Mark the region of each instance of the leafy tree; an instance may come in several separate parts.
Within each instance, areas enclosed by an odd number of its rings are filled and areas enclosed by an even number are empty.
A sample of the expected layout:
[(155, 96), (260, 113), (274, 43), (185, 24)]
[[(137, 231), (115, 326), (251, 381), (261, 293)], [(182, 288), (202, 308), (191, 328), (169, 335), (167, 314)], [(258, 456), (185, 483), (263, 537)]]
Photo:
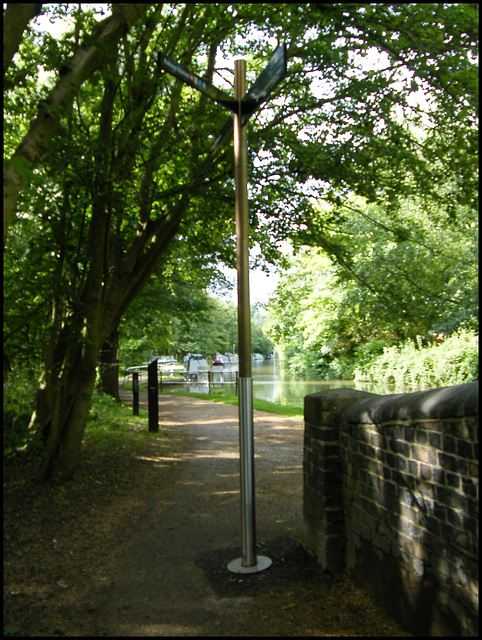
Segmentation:
[(477, 221), (471, 210), (461, 211), (454, 221), (426, 199), (412, 197), (409, 201), (401, 202), (397, 212), (388, 212), (379, 206), (369, 205), (361, 199), (347, 199), (338, 207), (322, 206), (310, 223), (309, 242), (327, 249), (338, 266), (339, 282), (350, 281), (358, 285), (351, 288), (345, 303), (348, 309), (364, 309), (362, 323), (372, 335), (379, 335), (388, 329), (399, 339), (421, 337), (428, 339), (430, 330), (449, 334), (460, 327), (477, 328), (478, 296)]
[[(56, 474), (69, 478), (76, 466), (93, 388), (98, 351), (115, 330), (126, 309), (145, 283), (180, 228), (181, 218), (202, 184), (204, 194), (209, 187), (212, 157), (198, 159), (196, 144), (185, 144), (191, 133), (185, 129), (180, 132), (175, 125), (175, 113), (182, 103), (186, 112), (199, 109), (199, 100), (183, 102), (183, 85), (156, 74), (152, 37), (155, 28), (171, 33), (171, 44), (177, 43), (181, 34), (169, 15), (159, 24), (162, 7), (150, 9), (148, 19), (123, 40), (123, 48), (111, 50), (105, 66), (85, 87), (84, 94), (60, 125), (60, 133), (45, 151), (42, 182), (53, 186), (33, 195), (32, 209), (38, 209), (49, 223), (44, 239), (51, 248), (48, 268), (53, 292), (51, 325), (43, 332), (51, 335), (44, 344), (42, 358), (45, 364), (41, 377), (36, 409), (31, 419), (31, 429), (43, 433), (46, 450), (41, 472), (44, 478)], [(196, 48), (201, 42), (201, 33), (186, 31), (186, 44)], [(180, 19), (185, 21), (193, 17), (194, 6), (185, 6)], [(180, 145), (175, 164), (170, 155), (171, 146)], [(203, 242), (206, 232), (200, 229), (196, 236)], [(47, 207), (42, 200), (46, 193), (50, 201)], [(156, 173), (162, 164), (163, 179)], [(200, 209), (207, 205), (199, 199)], [(151, 107), (158, 113), (148, 113)]]
[(284, 351), (293, 369), (320, 373), (328, 377), (350, 377), (355, 361), (368, 355), (376, 355), (383, 347), (409, 339), (416, 345), (420, 339), (426, 343), (433, 341), (435, 334), (449, 335), (461, 329), (477, 330), (478, 289), (476, 220), (467, 214), (452, 221), (433, 206), (428, 208), (425, 200), (402, 202), (396, 215), (376, 205), (369, 205), (360, 198), (351, 198), (337, 206), (321, 204), (310, 224), (308, 237), (315, 247), (305, 248), (293, 259), (291, 268), (281, 279), (273, 300), (269, 304), (268, 333)]
[(333, 357), (346, 352), (349, 348), (359, 325), (355, 314), (342, 314), (343, 301), (347, 291), (347, 287), (336, 286), (336, 269), (327, 256), (321, 250), (305, 248), (292, 258), (290, 267), (281, 277), (274, 295), (267, 306), (268, 318), (263, 329), (282, 354), (289, 368), (293, 373), (315, 375), (323, 374), (327, 377), (340, 377), (329, 374), (328, 369)]
[(267, 338), (264, 327), (267, 321), (267, 314), (265, 310), (258, 306), (251, 309), (251, 347), (253, 353), (258, 353), (266, 357), (274, 352), (274, 344)]
[[(313, 216), (312, 196), (333, 202), (353, 192), (396, 212), (399, 198), (425, 192), (454, 218), (462, 207), (474, 208), (476, 132), (476, 5), (352, 5), (273, 5), (257, 3), (244, 5), (114, 5), (112, 15), (98, 22), (91, 11), (74, 10), (72, 29), (59, 39), (27, 29), (5, 76), (6, 137), (5, 206), (8, 234), (5, 258), (9, 291), (25, 287), (30, 299), (19, 303), (8, 293), (8, 334), (17, 345), (25, 334), (25, 318), (29, 317), (29, 347), (42, 367), (37, 402), (30, 428), (42, 434), (47, 447), (40, 474), (69, 478), (76, 467), (95, 378), (97, 356), (176, 239), (192, 239), (193, 260), (205, 265), (221, 260), (233, 264), (232, 155), (228, 148), (214, 158), (210, 145), (227, 118), (220, 107), (156, 68), (157, 51), (162, 50), (217, 86), (224, 74), (218, 53), (231, 53), (248, 57), (250, 80), (264, 67), (278, 40), (288, 43), (289, 70), (286, 80), (273, 94), (268, 109), (258, 112), (250, 126), (252, 240), (261, 244), (260, 256), (276, 261), (278, 242), (293, 235), (299, 244)], [(38, 71), (40, 66), (54, 74), (54, 87), (39, 88)], [(365, 66), (370, 53), (384, 52), (385, 68)], [(430, 108), (410, 104), (421, 86)], [(36, 257), (39, 272), (25, 263), (25, 256)], [(422, 138), (416, 134), (423, 125), (429, 134)], [(66, 10), (60, 5), (52, 10), (59, 15)], [(428, 125), (421, 117), (430, 109)]]
[[(174, 354), (180, 358), (189, 351), (207, 353), (213, 351), (205, 348), (189, 349), (182, 342), (182, 333), (188, 332), (191, 325), (197, 326), (200, 317), (207, 320), (213, 317), (218, 309), (206, 293), (205, 289), (223, 278), (213, 265), (194, 264), (190, 259), (192, 244), (188, 239), (180, 242), (173, 242), (169, 252), (169, 260), (160, 264), (140, 295), (134, 300), (120, 323), (120, 358), (124, 366), (134, 365), (146, 359), (148, 353), (163, 354)], [(199, 338), (202, 342), (202, 328)], [(230, 327), (229, 336), (233, 333)]]
[[(59, 61), (59, 79), (57, 85), (45, 101), (40, 105), (37, 117), (31, 124), (29, 131), (15, 152), (7, 166), (4, 175), (4, 240), (9, 225), (14, 214), (18, 195), (31, 171), (43, 155), (65, 111), (72, 103), (76, 91), (104, 61), (109, 49), (116, 47), (120, 38), (147, 10), (147, 6), (140, 4), (124, 4), (117, 7), (116, 11), (93, 30), (68, 61)], [(25, 11), (25, 5), (10, 5), (5, 14), (6, 32), (10, 32), (9, 22), (15, 23), (22, 12), (19, 22), (26, 25), (28, 19), (38, 13), (39, 5), (32, 5), (31, 13)], [(9, 45), (9, 38), (6, 38), (7, 56), (12, 55), (18, 47), (18, 41), (24, 30), (18, 29), (16, 41)]]

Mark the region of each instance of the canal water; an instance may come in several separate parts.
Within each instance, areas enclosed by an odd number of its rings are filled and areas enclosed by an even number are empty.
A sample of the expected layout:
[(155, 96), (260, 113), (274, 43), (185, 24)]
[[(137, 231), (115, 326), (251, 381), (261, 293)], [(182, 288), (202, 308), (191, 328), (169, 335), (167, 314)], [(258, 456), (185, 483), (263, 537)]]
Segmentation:
[[(346, 387), (383, 395), (414, 392), (428, 387), (416, 387), (404, 385), (392, 385), (383, 383), (361, 382), (350, 380), (311, 380), (285, 373), (282, 369), (280, 361), (276, 358), (272, 360), (252, 360), (253, 397), (259, 399), (266, 400), (275, 404), (289, 406), (303, 407), (304, 399), (306, 395), (327, 389)], [(197, 383), (184, 384), (179, 390), (201, 393), (220, 393), (222, 388), (225, 393), (231, 394), (235, 393), (236, 365), (225, 365), (223, 374), (212, 370), (210, 380), (212, 384), (208, 386), (208, 374), (200, 375)], [(223, 384), (218, 384), (223, 380)]]
[(397, 393), (406, 393), (421, 390), (422, 387), (416, 388), (405, 385), (391, 385), (382, 383), (358, 382), (351, 380), (313, 380), (300, 378), (283, 372), (279, 359), (252, 362), (253, 394), (255, 398), (266, 400), (281, 405), (303, 407), (304, 396), (316, 392), (333, 388), (347, 387), (382, 395)]

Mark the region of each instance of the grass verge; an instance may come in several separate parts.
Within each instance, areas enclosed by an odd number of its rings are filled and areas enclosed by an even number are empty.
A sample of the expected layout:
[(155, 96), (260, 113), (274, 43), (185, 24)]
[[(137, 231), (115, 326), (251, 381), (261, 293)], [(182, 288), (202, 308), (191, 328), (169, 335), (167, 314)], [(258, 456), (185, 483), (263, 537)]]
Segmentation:
[(110, 449), (114, 447), (123, 448), (127, 447), (136, 449), (145, 445), (146, 437), (162, 435), (161, 431), (152, 435), (147, 429), (148, 419), (148, 412), (140, 407), (138, 416), (132, 415), (132, 405), (120, 403), (110, 396), (95, 391), (88, 419), (83, 446), (89, 448), (93, 443), (97, 449)]
[[(280, 415), (293, 416), (303, 416), (303, 408), (299, 407), (278, 405), (268, 401), (255, 398), (253, 398), (253, 409)], [(218, 402), (238, 406), (238, 398), (236, 395), (222, 394), (204, 394), (172, 391), (167, 391), (162, 393), (165, 395), (176, 395), (195, 398), (214, 402)]]

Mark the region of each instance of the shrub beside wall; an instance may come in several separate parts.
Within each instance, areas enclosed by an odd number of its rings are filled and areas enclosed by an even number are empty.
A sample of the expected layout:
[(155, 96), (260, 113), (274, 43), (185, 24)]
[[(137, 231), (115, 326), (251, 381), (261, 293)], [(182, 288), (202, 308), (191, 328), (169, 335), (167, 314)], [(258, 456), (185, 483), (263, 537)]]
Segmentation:
[(306, 543), (324, 567), (335, 572), (346, 572), (384, 606), (408, 630), (418, 635), (470, 635), (477, 633), (478, 599), (478, 384), (473, 383), (409, 394), (380, 396), (350, 389), (329, 390), (305, 397), (304, 516), (306, 525)]

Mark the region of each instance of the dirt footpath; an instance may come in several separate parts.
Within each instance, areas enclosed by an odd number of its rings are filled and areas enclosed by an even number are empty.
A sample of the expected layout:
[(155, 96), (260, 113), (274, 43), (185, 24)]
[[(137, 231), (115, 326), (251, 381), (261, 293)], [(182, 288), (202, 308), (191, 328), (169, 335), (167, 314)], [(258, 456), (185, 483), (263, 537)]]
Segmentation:
[(182, 441), (177, 454), (150, 460), (160, 473), (150, 500), (131, 527), (131, 543), (121, 557), (116, 557), (109, 571), (109, 583), (93, 613), (97, 620), (96, 630), (99, 635), (238, 635), (388, 635), (402, 632), (350, 583), (335, 581), (321, 574), (299, 544), (302, 534), (302, 457), (303, 423), (298, 419), (257, 412), (254, 419), (257, 542), (261, 553), (270, 556), (274, 566), (263, 572), (248, 576), (233, 574), (227, 570), (227, 563), (240, 555), (241, 533), (240, 522), (238, 416), (236, 407), (183, 397), (160, 395), (160, 421), (162, 428)]
[[(37, 487), (22, 467), (7, 469), (5, 507), (4, 633), (8, 635), (47, 636), (382, 636), (407, 635), (359, 589), (349, 582), (324, 575), (302, 547), (302, 420), (260, 412), (254, 415), (256, 511), (258, 554), (270, 556), (273, 566), (262, 572), (246, 576), (228, 572), (227, 564), (241, 555), (241, 524), (239, 494), (238, 408), (193, 398), (159, 395), (160, 436), (141, 438), (137, 451), (110, 444), (99, 450), (87, 443), (78, 475), (65, 486)], [(130, 393), (123, 392), (123, 400), (130, 401)], [(146, 394), (141, 394), (141, 406), (146, 404)]]

